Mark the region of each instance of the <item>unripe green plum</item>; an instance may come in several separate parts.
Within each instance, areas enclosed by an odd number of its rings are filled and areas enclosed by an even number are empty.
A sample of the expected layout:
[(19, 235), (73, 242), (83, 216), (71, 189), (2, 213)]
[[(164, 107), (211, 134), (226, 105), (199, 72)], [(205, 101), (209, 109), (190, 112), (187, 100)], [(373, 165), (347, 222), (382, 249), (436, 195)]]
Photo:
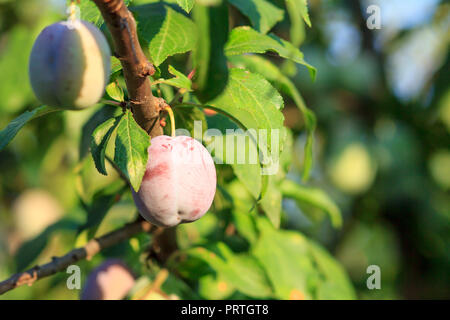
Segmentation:
[(216, 190), (216, 172), (213, 159), (205, 147), (199, 141), (187, 136), (168, 137), (164, 135), (152, 138), (148, 153), (149, 157), (146, 170), (139, 192), (132, 191), (135, 203), (141, 215), (150, 222), (156, 225), (164, 227), (171, 227), (182, 223), (195, 221), (203, 216), (211, 206)]
[(90, 273), (81, 293), (81, 300), (118, 300), (123, 299), (135, 284), (135, 277), (125, 263), (118, 259), (108, 259)]
[(347, 146), (342, 151), (329, 167), (329, 171), (332, 182), (342, 191), (349, 194), (358, 194), (366, 191), (373, 183), (376, 173), (376, 165), (370, 156), (370, 153), (365, 145), (358, 143), (352, 143)]
[(37, 98), (43, 103), (49, 106), (70, 109), (81, 109), (94, 105), (101, 99), (109, 79), (110, 65), (110, 49), (106, 39), (99, 29), (89, 22), (77, 20), (72, 22), (66, 21), (53, 24), (47, 27), (40, 33), (33, 46), (29, 62), (29, 75), (32, 88)]

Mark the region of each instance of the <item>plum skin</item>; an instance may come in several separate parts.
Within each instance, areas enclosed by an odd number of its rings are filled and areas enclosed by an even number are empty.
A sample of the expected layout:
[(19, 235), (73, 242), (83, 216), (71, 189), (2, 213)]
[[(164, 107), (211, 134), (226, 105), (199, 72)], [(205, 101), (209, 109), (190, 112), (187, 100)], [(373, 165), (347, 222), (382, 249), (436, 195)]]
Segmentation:
[(35, 41), (29, 58), (29, 76), (32, 89), (38, 99), (43, 103), (49, 106), (70, 109), (82, 109), (96, 104), (102, 98), (106, 86), (109, 80), (110, 64), (110, 49), (106, 39), (99, 29), (89, 22), (77, 20), (73, 22), (64, 21), (53, 24), (44, 28)]
[(90, 273), (82, 290), (80, 298), (82, 300), (118, 300), (123, 299), (135, 284), (135, 278), (133, 274), (126, 264), (121, 259), (108, 259)]
[(205, 147), (199, 141), (187, 136), (170, 137), (165, 135), (152, 138), (148, 152), (149, 156), (144, 177), (138, 192), (132, 191), (134, 201), (141, 215), (148, 221), (158, 226), (165, 227), (172, 227), (182, 223), (191, 222), (199, 219), (207, 212), (213, 201), (216, 189), (216, 172), (213, 159)]

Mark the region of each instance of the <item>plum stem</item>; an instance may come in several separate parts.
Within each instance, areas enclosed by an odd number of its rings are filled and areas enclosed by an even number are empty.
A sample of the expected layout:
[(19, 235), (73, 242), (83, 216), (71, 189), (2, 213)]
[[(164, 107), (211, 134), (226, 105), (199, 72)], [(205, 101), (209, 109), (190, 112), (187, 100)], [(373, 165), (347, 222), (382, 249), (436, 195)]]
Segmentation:
[(164, 109), (168, 112), (170, 120), (171, 126), (171, 136), (174, 137), (175, 137), (175, 119), (173, 111), (171, 107), (170, 106), (166, 106)]
[(68, 19), (69, 23), (74, 24), (77, 19), (77, 7), (75, 1), (76, 0), (71, 0), (69, 7), (67, 11), (67, 12), (69, 15)]

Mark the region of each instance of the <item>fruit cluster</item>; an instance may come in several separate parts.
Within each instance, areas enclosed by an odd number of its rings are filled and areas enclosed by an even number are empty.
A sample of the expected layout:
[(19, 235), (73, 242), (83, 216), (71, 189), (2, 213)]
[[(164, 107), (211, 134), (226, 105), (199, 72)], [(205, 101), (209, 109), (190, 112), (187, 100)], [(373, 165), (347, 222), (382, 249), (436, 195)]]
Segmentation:
[[(38, 37), (32, 49), (29, 67), (29, 76), (34, 93), (41, 102), (49, 106), (70, 109), (83, 109), (99, 102), (109, 81), (110, 57), (111, 53), (107, 41), (101, 31), (88, 22), (77, 20), (70, 20), (53, 24), (45, 28)], [(203, 145), (190, 137), (182, 136), (177, 137), (159, 136), (151, 140), (151, 145), (148, 150), (149, 158), (145, 174), (140, 189), (137, 193), (132, 190), (136, 205), (143, 217), (158, 226), (171, 227), (180, 223), (195, 221), (204, 215), (211, 206), (216, 190), (216, 172), (212, 157)]]

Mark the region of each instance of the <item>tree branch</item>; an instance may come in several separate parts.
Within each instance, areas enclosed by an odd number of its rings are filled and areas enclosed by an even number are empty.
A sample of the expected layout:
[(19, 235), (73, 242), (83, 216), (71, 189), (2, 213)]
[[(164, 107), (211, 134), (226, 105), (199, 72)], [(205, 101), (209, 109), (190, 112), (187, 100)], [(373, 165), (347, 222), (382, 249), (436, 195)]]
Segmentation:
[(153, 96), (150, 83), (148, 76), (154, 74), (155, 70), (154, 66), (149, 62), (140, 45), (137, 34), (136, 23), (133, 16), (126, 6), (123, 0), (93, 0), (99, 9), (113, 38), (115, 53), (121, 62), (133, 113), (137, 123), (153, 137), (164, 134), (159, 123), (159, 114), (163, 100)]
[[(154, 74), (155, 70), (154, 66), (149, 62), (142, 49), (138, 39), (135, 19), (126, 6), (123, 0), (92, 0), (96, 4), (100, 11), (112, 36), (115, 49), (115, 54), (121, 62), (123, 69), (124, 76), (134, 117), (137, 123), (152, 137), (164, 134), (161, 126), (159, 117), (160, 113), (167, 105), (164, 99), (153, 96), (150, 83), (148, 76)], [(176, 248), (173, 243), (176, 243), (175, 234), (173, 230), (164, 230), (160, 236), (154, 238), (155, 247), (161, 248), (162, 256), (166, 257)]]
[(31, 285), (37, 280), (46, 277), (50, 276), (58, 272), (63, 271), (70, 265), (80, 260), (85, 259), (90, 260), (92, 257), (103, 249), (110, 247), (135, 235), (142, 232), (149, 232), (153, 226), (149, 223), (142, 220), (138, 220), (129, 224), (128, 224), (123, 227), (98, 238), (92, 239), (83, 247), (74, 249), (65, 255), (60, 257), (53, 257), (52, 261), (46, 264), (32, 268), (24, 272), (18, 273), (12, 276), (8, 279), (0, 283), (0, 295), (19, 286), (26, 284)]

